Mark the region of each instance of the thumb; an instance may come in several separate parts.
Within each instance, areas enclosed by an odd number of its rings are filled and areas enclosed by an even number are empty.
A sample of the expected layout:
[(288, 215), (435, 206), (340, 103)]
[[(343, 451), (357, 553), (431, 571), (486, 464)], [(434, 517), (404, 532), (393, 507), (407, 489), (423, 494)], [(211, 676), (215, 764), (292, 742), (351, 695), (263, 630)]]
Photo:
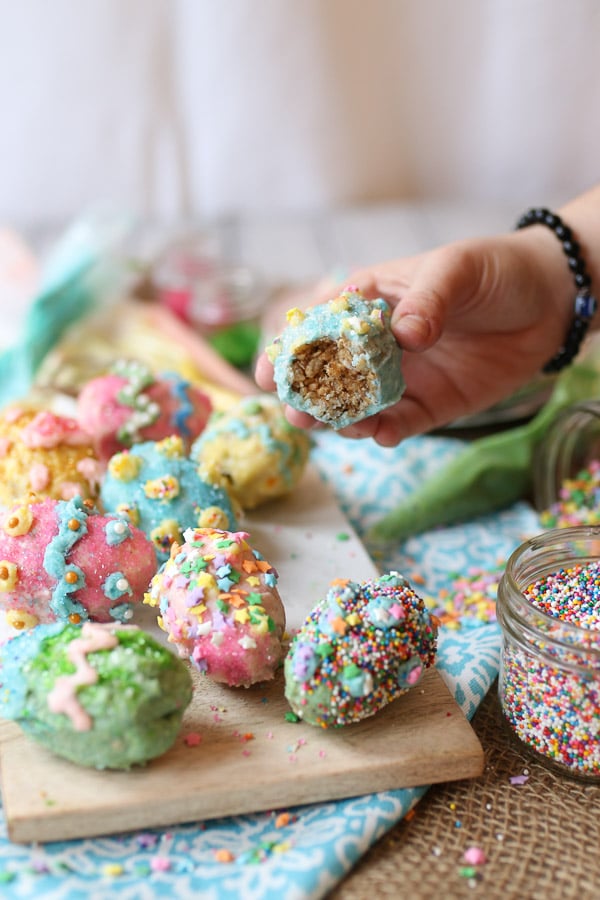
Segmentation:
[(391, 324), (393, 332), (401, 347), (417, 353), (428, 349), (438, 341), (450, 316), (465, 308), (473, 296), (480, 280), (477, 261), (465, 245), (456, 244), (443, 247), (423, 255), (414, 270), (412, 278), (393, 309)]

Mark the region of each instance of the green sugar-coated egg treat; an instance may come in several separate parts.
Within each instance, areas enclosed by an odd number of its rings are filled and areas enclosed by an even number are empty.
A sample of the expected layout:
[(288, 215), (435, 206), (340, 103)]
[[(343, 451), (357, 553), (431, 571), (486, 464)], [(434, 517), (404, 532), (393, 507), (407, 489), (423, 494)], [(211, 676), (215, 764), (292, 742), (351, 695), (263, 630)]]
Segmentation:
[(127, 769), (136, 764), (143, 764), (167, 751), (179, 732), (183, 714), (192, 697), (192, 681), (186, 664), (148, 634), (134, 626), (86, 622), (82, 626), (59, 622), (39, 626), (8, 641), (0, 650), (0, 716), (17, 721), (25, 733), (56, 754), (82, 766), (104, 769)]

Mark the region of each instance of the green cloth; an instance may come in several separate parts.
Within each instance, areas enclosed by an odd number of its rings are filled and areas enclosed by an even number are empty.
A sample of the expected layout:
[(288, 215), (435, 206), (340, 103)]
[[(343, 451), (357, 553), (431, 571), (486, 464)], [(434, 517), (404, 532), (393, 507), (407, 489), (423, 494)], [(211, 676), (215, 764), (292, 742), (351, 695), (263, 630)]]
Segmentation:
[(593, 365), (580, 363), (565, 369), (558, 377), (551, 397), (537, 415), (527, 423), (471, 442), (445, 466), (372, 527), (366, 536), (368, 542), (383, 543), (402, 540), (438, 526), (446, 526), (506, 507), (527, 495), (532, 489), (534, 454), (558, 413), (568, 406), (586, 399), (600, 397), (600, 373)]

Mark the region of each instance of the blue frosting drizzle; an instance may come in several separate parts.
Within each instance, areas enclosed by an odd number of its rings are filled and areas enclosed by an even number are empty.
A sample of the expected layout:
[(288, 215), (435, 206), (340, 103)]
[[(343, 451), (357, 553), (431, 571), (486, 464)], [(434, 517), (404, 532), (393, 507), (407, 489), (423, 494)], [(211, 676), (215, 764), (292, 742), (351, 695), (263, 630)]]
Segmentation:
[[(121, 572), (117, 571), (110, 574), (107, 578), (102, 586), (103, 592), (109, 599), (114, 600), (118, 599), (126, 593), (131, 595), (133, 592), (125, 575)], [(124, 582), (126, 586), (121, 586), (120, 582)]]
[(194, 408), (188, 394), (189, 382), (181, 378), (175, 373), (167, 373), (163, 376), (170, 382), (171, 392), (177, 401), (177, 406), (172, 416), (172, 424), (176, 432), (188, 437), (191, 434), (188, 422), (193, 413)]
[[(82, 570), (77, 566), (67, 563), (66, 558), (76, 544), (88, 531), (87, 525), (88, 511), (79, 495), (70, 500), (57, 502), (56, 513), (59, 526), (59, 531), (46, 547), (43, 562), (44, 569), (56, 581), (49, 607), (58, 618), (64, 619), (75, 613), (83, 619), (88, 619), (88, 613), (83, 605), (72, 599), (70, 595), (85, 586), (85, 576)], [(65, 577), (67, 572), (74, 572), (77, 579), (69, 583)], [(76, 520), (80, 526), (75, 529), (69, 527), (70, 520)]]
[(0, 698), (0, 715), (7, 719), (16, 719), (23, 718), (26, 711), (27, 680), (24, 676), (28, 663), (37, 656), (45, 639), (59, 633), (65, 626), (64, 621), (48, 624), (43, 624), (20, 634), (8, 641), (2, 648), (0, 652), (0, 667), (1, 675)]
[(119, 545), (132, 536), (132, 533), (129, 521), (124, 517), (117, 517), (109, 519), (105, 526), (105, 531), (106, 541), (109, 546)]

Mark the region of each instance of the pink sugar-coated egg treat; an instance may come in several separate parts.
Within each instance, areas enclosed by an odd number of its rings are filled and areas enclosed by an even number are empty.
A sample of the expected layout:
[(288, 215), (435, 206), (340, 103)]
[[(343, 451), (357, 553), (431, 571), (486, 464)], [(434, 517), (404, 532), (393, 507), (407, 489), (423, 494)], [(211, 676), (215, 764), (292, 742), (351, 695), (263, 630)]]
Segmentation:
[(169, 641), (176, 644), (181, 656), (189, 659), (198, 670), (214, 680), (233, 687), (250, 685), (272, 679), (283, 658), (282, 638), (285, 626), (285, 612), (277, 587), (278, 576), (274, 568), (247, 543), (248, 533), (189, 528), (184, 534), (185, 542), (181, 545), (173, 545), (170, 557), (154, 577), (144, 602), (160, 609), (159, 624), (167, 633)]
[(156, 570), (156, 558), (152, 544), (141, 531), (121, 517), (100, 515), (91, 501), (76, 497), (65, 501), (48, 498), (41, 501), (30, 500), (4, 514), (0, 522), (0, 610), (4, 610), (6, 627), (20, 630), (59, 620), (68, 620), (75, 624), (88, 620), (107, 623), (113, 621), (126, 622), (132, 618), (134, 604), (140, 602)]
[(27, 498), (30, 492), (34, 492), (40, 498), (68, 499), (77, 495), (87, 498), (96, 498), (98, 494), (102, 467), (93, 449), (90, 436), (79, 425), (76, 419), (44, 410), (12, 406), (3, 410), (0, 416), (0, 504), (7, 507)]
[(212, 409), (211, 399), (202, 391), (173, 373), (156, 376), (144, 365), (136, 361), (118, 361), (108, 374), (93, 379), (83, 387), (78, 397), (77, 414), (80, 426), (91, 436), (97, 455), (105, 463), (115, 454), (137, 443), (150, 440), (157, 441), (174, 434), (180, 436), (188, 449), (195, 438), (203, 431)]

